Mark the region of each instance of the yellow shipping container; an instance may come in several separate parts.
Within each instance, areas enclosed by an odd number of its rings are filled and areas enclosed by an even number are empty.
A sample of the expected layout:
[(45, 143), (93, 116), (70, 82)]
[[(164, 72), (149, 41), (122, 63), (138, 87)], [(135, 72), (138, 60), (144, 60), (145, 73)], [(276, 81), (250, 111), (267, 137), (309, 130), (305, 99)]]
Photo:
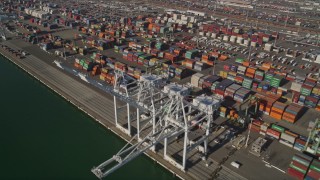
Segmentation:
[(220, 75), (222, 78), (226, 78), (228, 74), (228, 73), (224, 71), (220, 71)]
[(220, 112), (226, 112), (226, 107), (221, 106), (220, 108)]
[(236, 76), (238, 74), (235, 72), (230, 71), (229, 74), (233, 76)]

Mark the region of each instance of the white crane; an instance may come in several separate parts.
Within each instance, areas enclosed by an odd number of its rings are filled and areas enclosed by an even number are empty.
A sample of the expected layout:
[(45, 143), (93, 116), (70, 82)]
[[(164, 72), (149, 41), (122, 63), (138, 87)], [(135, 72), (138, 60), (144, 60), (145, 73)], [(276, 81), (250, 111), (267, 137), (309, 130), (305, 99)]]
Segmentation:
[[(204, 143), (204, 154), (206, 155), (208, 147), (207, 146), (207, 139), (210, 133), (210, 128), (212, 125), (214, 111), (219, 108), (221, 100), (215, 97), (202, 96), (195, 98), (192, 103), (188, 102), (185, 98), (190, 92), (190, 88), (176, 84), (169, 84), (164, 86), (162, 91), (161, 89), (163, 84), (162, 78), (153, 75), (143, 75), (138, 83), (138, 87), (134, 89), (139, 93), (130, 95), (127, 90), (126, 95), (131, 99), (135, 99), (139, 105), (145, 108), (150, 115), (144, 122), (145, 123), (140, 130), (140, 120), (139, 109), (137, 109), (137, 133), (118, 153), (108, 160), (93, 168), (92, 171), (99, 179), (105, 177), (135, 158), (148, 150), (157, 151), (155, 144), (163, 143), (164, 147), (164, 159), (168, 161), (184, 172), (186, 168), (187, 156), (188, 152), (193, 150), (200, 145)], [(181, 164), (168, 153), (168, 148), (173, 144), (169, 142), (177, 138), (184, 133), (183, 141), (182, 162)], [(189, 138), (189, 134), (195, 126), (200, 126), (205, 129), (198, 139), (191, 144)], [(148, 133), (144, 138), (141, 133), (143, 131)]]

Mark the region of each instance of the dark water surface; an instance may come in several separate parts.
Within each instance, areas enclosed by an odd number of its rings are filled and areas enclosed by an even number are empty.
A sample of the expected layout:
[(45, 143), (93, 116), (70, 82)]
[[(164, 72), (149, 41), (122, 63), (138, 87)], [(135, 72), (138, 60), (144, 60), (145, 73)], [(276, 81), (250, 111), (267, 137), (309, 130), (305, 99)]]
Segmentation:
[[(0, 147), (0, 179), (98, 179), (89, 171), (92, 167), (111, 157), (126, 143), (111, 132), (95, 122), (89, 117), (67, 102), (62, 98), (7, 60), (0, 56)], [(166, 170), (145, 156), (136, 159), (118, 170), (106, 178), (115, 180), (124, 179), (157, 179), (167, 180), (176, 179)]]

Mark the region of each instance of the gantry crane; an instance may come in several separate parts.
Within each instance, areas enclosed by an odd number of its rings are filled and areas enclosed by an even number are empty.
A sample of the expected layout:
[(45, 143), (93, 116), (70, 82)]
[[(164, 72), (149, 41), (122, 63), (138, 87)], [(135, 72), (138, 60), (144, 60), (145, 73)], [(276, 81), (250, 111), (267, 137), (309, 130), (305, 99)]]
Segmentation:
[[(128, 143), (118, 153), (108, 160), (98, 166), (93, 168), (92, 171), (97, 177), (102, 178), (108, 175), (148, 150), (157, 151), (155, 144), (163, 143), (164, 147), (164, 152), (163, 157), (175, 166), (185, 172), (186, 166), (187, 154), (203, 143), (204, 147), (204, 154), (207, 154), (208, 144), (207, 140), (209, 135), (214, 112), (220, 107), (221, 98), (204, 96), (197, 97), (191, 102), (186, 101), (186, 98), (190, 91), (191, 88), (176, 84), (171, 84), (165, 85), (162, 90), (161, 88), (163, 84), (162, 78), (154, 75), (143, 75), (138, 82), (136, 88), (132, 89), (136, 94), (128, 91), (128, 89), (121, 95), (125, 95), (128, 99), (134, 100), (135, 99), (139, 106), (144, 108), (144, 112), (148, 112), (150, 116), (147, 121), (140, 130), (140, 108), (137, 108), (137, 132)], [(168, 148), (173, 144), (169, 142), (179, 137), (184, 134), (183, 140), (182, 163), (179, 162), (168, 154)], [(189, 138), (189, 134), (193, 128), (200, 125), (204, 127), (204, 131), (198, 139), (191, 144)], [(116, 81), (123, 79), (119, 74), (117, 74)], [(114, 87), (115, 89), (120, 87), (118, 81)], [(147, 135), (143, 137), (141, 133), (147, 131)], [(127, 86), (122, 86), (126, 89)], [(115, 114), (116, 110), (116, 103), (115, 106)], [(130, 119), (128, 119), (129, 124)]]
[[(316, 155), (318, 151), (320, 143), (320, 122), (318, 117), (315, 121), (314, 125), (311, 129), (309, 133), (309, 135), (306, 143), (304, 147), (304, 151), (306, 151), (312, 154)], [(309, 148), (309, 146), (311, 143), (312, 145)]]

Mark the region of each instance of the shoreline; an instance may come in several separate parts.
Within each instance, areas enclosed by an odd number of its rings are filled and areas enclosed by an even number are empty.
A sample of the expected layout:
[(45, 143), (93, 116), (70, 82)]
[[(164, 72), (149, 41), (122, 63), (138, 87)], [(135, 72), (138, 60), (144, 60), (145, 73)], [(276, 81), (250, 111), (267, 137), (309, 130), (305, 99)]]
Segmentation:
[[(18, 59), (7, 56), (6, 53), (10, 54), (9, 53), (0, 48), (0, 55), (21, 69), (29, 75), (54, 92), (64, 99), (66, 101), (70, 103), (78, 109), (80, 110), (90, 117), (96, 122), (109, 130), (119, 137), (127, 142), (131, 141), (130, 140), (130, 137), (124, 137), (127, 136), (123, 132), (118, 129), (111, 122), (99, 120), (103, 118), (104, 117), (99, 117), (99, 118), (96, 116), (101, 116), (94, 112), (94, 110), (78, 101), (77, 101), (76, 97), (72, 97), (62, 90), (57, 87), (51, 82), (45, 79), (32, 70), (21, 63), (17, 63), (21, 60), (23, 61), (25, 59)], [(181, 171), (175, 171), (169, 168), (170, 164), (164, 165), (167, 163), (165, 162), (160, 162), (165, 160), (160, 157), (156, 157), (158, 155), (150, 151), (147, 151), (143, 153), (145, 155), (155, 162), (160, 165), (175, 176), (176, 176), (181, 179), (195, 179)], [(95, 114), (97, 115), (92, 115)]]

